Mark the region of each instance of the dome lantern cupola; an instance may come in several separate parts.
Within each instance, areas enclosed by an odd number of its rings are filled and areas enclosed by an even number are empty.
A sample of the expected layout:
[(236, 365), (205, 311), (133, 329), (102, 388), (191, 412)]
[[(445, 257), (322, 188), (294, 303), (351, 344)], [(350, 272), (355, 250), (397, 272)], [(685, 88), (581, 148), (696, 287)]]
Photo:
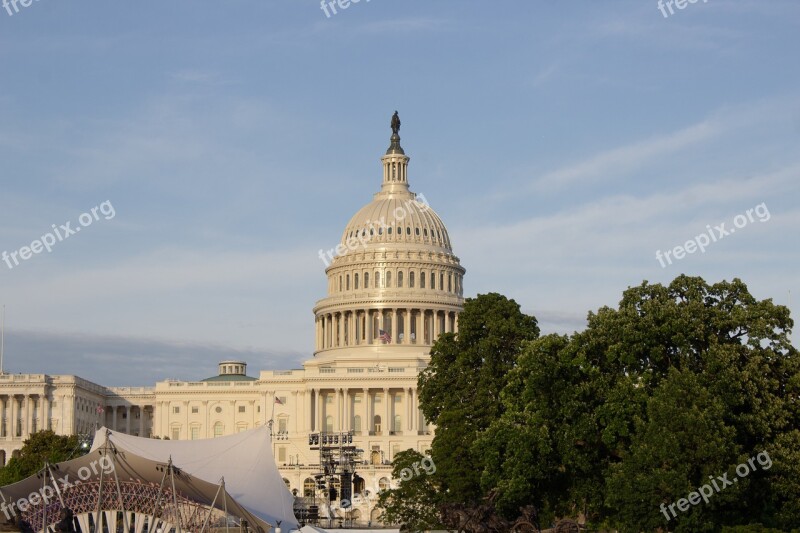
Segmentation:
[(400, 138), (399, 134), (400, 124), (399, 114), (396, 110), (392, 117), (391, 126), (393, 132), (390, 141), (390, 145), (385, 154), (381, 159), (383, 164), (383, 182), (381, 191), (391, 193), (409, 193), (408, 176), (408, 163), (410, 159), (405, 153), (400, 144)]

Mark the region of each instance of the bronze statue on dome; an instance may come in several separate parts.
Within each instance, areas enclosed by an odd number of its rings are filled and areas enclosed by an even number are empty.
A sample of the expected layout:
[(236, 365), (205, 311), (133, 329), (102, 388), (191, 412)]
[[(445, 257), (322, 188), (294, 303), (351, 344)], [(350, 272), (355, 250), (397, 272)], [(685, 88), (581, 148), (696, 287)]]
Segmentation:
[(391, 122), (391, 128), (392, 130), (394, 135), (398, 135), (401, 124), (399, 117), (398, 111), (395, 111), (392, 117)]

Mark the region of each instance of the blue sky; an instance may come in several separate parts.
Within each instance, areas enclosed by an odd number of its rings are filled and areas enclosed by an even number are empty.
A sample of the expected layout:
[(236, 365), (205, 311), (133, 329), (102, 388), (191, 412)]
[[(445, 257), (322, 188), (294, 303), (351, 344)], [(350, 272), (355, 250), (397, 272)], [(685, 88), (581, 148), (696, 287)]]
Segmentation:
[[(228, 356), (247, 359), (251, 376), (260, 369), (297, 367), (313, 353), (313, 305), (326, 291), (325, 269), (316, 252), (336, 246), (347, 221), (380, 187), (380, 157), (388, 145), (390, 114), (399, 109), (412, 189), (423, 194), (447, 224), (455, 251), (466, 268), (466, 295), (497, 291), (517, 300), (549, 333), (582, 329), (587, 311), (617, 304), (624, 289), (645, 281), (667, 283), (682, 272), (712, 281), (741, 277), (756, 297), (787, 305), (789, 290), (800, 302), (800, 69), (800, 4), (793, 0), (697, 1), (665, 18), (654, 0), (549, 2), (526, 0), (498, 2), (362, 0), (327, 17), (316, 0), (262, 0), (135, 2), (37, 0), (12, 15), (0, 10), (0, 252), (17, 251), (47, 232), (108, 200), (116, 212), (12, 268), (0, 262), (0, 300), (7, 308), (5, 371), (71, 373), (108, 385), (147, 385), (164, 378), (198, 379), (215, 373), (217, 361)], [(770, 219), (754, 219), (705, 249), (662, 267), (654, 254), (676, 246), (763, 203)]]

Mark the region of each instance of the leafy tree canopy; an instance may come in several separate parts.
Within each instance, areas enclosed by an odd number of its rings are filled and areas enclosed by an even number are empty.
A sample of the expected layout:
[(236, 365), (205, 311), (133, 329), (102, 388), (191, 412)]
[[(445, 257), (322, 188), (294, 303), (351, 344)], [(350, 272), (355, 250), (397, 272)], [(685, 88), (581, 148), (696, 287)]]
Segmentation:
[(66, 436), (58, 435), (50, 430), (35, 432), (24, 443), (18, 454), (14, 455), (0, 471), (0, 487), (19, 481), (37, 473), (43, 467), (45, 462), (54, 463), (62, 462), (84, 454), (89, 450), (81, 447), (78, 436)]

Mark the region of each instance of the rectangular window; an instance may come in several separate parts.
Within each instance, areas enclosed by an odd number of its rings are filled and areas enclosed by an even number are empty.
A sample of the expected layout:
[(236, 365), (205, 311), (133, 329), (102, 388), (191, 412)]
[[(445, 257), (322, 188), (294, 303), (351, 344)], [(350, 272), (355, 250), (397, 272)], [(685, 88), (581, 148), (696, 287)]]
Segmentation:
[(173, 406), (173, 414), (179, 414), (180, 412), (180, 407), (178, 406)]
[(180, 438), (180, 428), (173, 428), (172, 431), (172, 440), (179, 440)]
[(288, 431), (288, 419), (284, 418), (280, 418), (278, 422), (278, 429), (280, 433), (287, 433)]
[(245, 413), (245, 406), (241, 405), (243, 406), (238, 406), (238, 412), (241, 413)]
[(287, 405), (287, 397), (285, 396), (282, 396), (278, 397), (282, 405)]
[(281, 462), (285, 462), (286, 460), (286, 448), (284, 447), (279, 447), (278, 450), (278, 461)]
[(199, 427), (192, 427), (191, 430), (191, 439), (194, 440), (200, 439), (199, 438)]
[(425, 287), (426, 289), (426, 275), (424, 271), (421, 271), (420, 276), (420, 288), (424, 289)]
[(193, 414), (197, 414), (199, 412), (199, 408), (195, 406), (194, 405), (191, 409), (191, 413)]

